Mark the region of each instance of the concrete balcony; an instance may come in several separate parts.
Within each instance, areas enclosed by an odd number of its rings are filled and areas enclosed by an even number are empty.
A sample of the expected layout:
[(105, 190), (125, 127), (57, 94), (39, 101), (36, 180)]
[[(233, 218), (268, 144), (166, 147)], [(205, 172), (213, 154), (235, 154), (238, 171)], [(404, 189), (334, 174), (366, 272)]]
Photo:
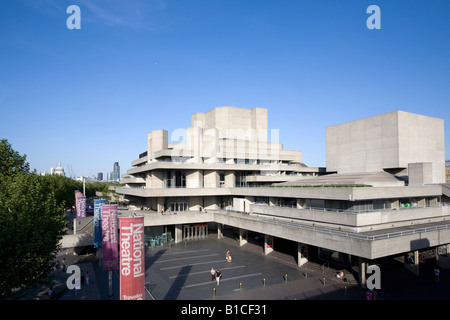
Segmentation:
[(129, 175), (160, 169), (177, 170), (203, 170), (244, 171), (289, 171), (303, 173), (319, 173), (322, 169), (314, 167), (303, 167), (296, 164), (291, 165), (283, 164), (240, 164), (218, 163), (211, 163), (199, 162), (197, 163), (181, 162), (157, 161), (126, 170)]
[(213, 196), (230, 195), (229, 188), (133, 188), (119, 187), (121, 188), (116, 188), (116, 192), (121, 194), (133, 196), (146, 198), (147, 197), (181, 197), (204, 196)]
[(121, 181), (122, 184), (145, 184), (146, 182), (144, 178), (136, 177), (126, 177), (128, 178), (123, 178)]
[(134, 166), (139, 166), (143, 164), (147, 163), (148, 159), (148, 156), (144, 156), (140, 158), (133, 161), (132, 161), (131, 165)]
[(117, 193), (142, 197), (186, 196), (220, 196), (224, 195), (249, 196), (256, 196), (290, 198), (319, 199), (354, 201), (364, 200), (383, 199), (409, 198), (438, 197), (442, 194), (442, 185), (434, 185), (415, 187), (252, 187), (230, 188), (222, 188), (218, 185), (217, 187), (209, 188), (199, 187), (201, 188), (130, 188), (120, 187), (116, 188)]
[(391, 228), (406, 227), (422, 224), (440, 222), (446, 222), (450, 223), (450, 211), (448, 206), (417, 208), (412, 207), (408, 208), (400, 208), (380, 210), (376, 210), (364, 212), (348, 212), (331, 209), (303, 209), (253, 204), (250, 207), (251, 214), (280, 219), (293, 222), (316, 226), (321, 226), (354, 232), (366, 232)]

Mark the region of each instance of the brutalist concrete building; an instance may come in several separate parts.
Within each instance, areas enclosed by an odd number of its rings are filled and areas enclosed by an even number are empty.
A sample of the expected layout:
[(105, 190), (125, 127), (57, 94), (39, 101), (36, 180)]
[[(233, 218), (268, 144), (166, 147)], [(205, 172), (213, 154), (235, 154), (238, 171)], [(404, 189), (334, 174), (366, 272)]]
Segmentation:
[(160, 129), (151, 131), (147, 137), (146, 150), (135, 160), (122, 181), (124, 186), (116, 189), (128, 202), (128, 211), (136, 210), (145, 216), (147, 246), (155, 245), (169, 241), (175, 242), (214, 235), (218, 237), (231, 236), (239, 240), (240, 246), (259, 238), (266, 254), (274, 250), (288, 251), (295, 256), (299, 266), (311, 259), (320, 259), (348, 267), (359, 269), (360, 281), (364, 282), (366, 262), (373, 263), (379, 258), (413, 256), (413, 268), (418, 266), (420, 253), (425, 250), (446, 253), (450, 242), (450, 213), (447, 204), (450, 194), (450, 189), (445, 183), (444, 121), (440, 119), (398, 111), (333, 126), (326, 128), (327, 168), (309, 167), (303, 163), (301, 151), (284, 150), (278, 138), (278, 130), (268, 131), (268, 111), (262, 108), (247, 109), (231, 107), (219, 107), (204, 113), (194, 113), (191, 118), (191, 127), (173, 132), (171, 142), (167, 131)]

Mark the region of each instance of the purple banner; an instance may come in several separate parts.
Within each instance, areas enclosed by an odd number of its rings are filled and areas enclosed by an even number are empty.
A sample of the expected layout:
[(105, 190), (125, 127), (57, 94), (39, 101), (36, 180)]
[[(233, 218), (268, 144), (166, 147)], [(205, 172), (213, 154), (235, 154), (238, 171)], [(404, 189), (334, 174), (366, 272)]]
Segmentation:
[(86, 197), (81, 195), (77, 195), (76, 198), (76, 210), (77, 214), (76, 217), (78, 218), (82, 218), (86, 217)]
[(102, 205), (101, 209), (102, 219), (102, 267), (103, 271), (118, 270), (118, 209), (117, 211), (118, 206), (116, 205)]

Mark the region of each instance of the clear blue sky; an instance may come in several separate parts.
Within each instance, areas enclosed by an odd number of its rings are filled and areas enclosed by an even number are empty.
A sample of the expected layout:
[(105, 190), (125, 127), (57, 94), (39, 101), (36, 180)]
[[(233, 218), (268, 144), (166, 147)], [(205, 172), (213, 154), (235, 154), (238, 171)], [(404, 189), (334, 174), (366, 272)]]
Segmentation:
[[(61, 162), (68, 175), (68, 164), (75, 176), (112, 172), (114, 162), (119, 161), (123, 173), (146, 147), (146, 135), (153, 129), (167, 129), (170, 135), (175, 129), (190, 127), (190, 115), (196, 112), (205, 112), (216, 106), (261, 107), (268, 108), (269, 128), (280, 129), (280, 140), (286, 149), (303, 150), (303, 162), (310, 166), (326, 166), (325, 130), (327, 126), (401, 109), (446, 120), (446, 153), (449, 160), (450, 100), (450, 1), (446, 0), (339, 0), (126, 0), (1, 0), (0, 7), (0, 137), (8, 139), (15, 150), (26, 155), (32, 169), (47, 171)], [(70, 30), (66, 27), (67, 7), (74, 4), (81, 8), (81, 30)], [(368, 5), (377, 4), (381, 10), (381, 30), (369, 30), (366, 25)]]

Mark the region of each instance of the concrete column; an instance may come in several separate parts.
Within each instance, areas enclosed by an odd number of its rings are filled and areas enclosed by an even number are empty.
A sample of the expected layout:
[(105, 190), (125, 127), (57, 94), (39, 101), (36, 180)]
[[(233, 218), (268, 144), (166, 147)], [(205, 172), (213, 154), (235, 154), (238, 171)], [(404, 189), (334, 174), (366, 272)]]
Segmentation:
[(405, 260), (404, 264), (405, 268), (417, 275), (419, 275), (419, 251), (417, 250), (415, 251), (413, 251), (414, 264), (412, 264), (407, 261), (407, 259), (403, 259)]
[(274, 237), (269, 235), (264, 234), (264, 254), (266, 255), (272, 252), (274, 247)]
[(218, 239), (222, 239), (223, 237), (222, 229), (223, 225), (219, 223), (217, 225), (217, 237)]
[(203, 182), (203, 186), (206, 188), (217, 188), (219, 185), (219, 174), (217, 171), (213, 170), (204, 170)]
[(276, 198), (272, 197), (269, 197), (269, 206), (275, 206), (277, 202), (275, 201), (277, 201)]
[(168, 209), (164, 208), (164, 202), (165, 198), (159, 197), (157, 199), (157, 212), (160, 213), (161, 213), (161, 209), (162, 210), (164, 211)]
[(177, 224), (176, 226), (175, 224), (175, 243), (178, 243), (182, 241), (183, 235), (183, 231), (182, 226), (181, 224)]
[(399, 200), (395, 200), (391, 201), (391, 208), (398, 208), (399, 206)]
[(308, 246), (305, 244), (298, 242), (298, 257), (297, 262), (298, 260), (298, 266), (302, 266), (304, 264), (308, 261)]
[(201, 170), (188, 170), (186, 173), (186, 187), (189, 188), (199, 188), (203, 187), (203, 175)]
[(361, 287), (364, 288), (366, 284), (366, 262), (364, 258), (360, 257), (358, 257), (358, 273), (360, 284)]
[(236, 181), (235, 172), (233, 171), (226, 171), (225, 174), (225, 187), (228, 188), (234, 188), (235, 186)]
[(247, 239), (248, 235), (248, 231), (244, 229), (239, 229), (239, 246), (243, 246), (244, 245), (248, 242)]

